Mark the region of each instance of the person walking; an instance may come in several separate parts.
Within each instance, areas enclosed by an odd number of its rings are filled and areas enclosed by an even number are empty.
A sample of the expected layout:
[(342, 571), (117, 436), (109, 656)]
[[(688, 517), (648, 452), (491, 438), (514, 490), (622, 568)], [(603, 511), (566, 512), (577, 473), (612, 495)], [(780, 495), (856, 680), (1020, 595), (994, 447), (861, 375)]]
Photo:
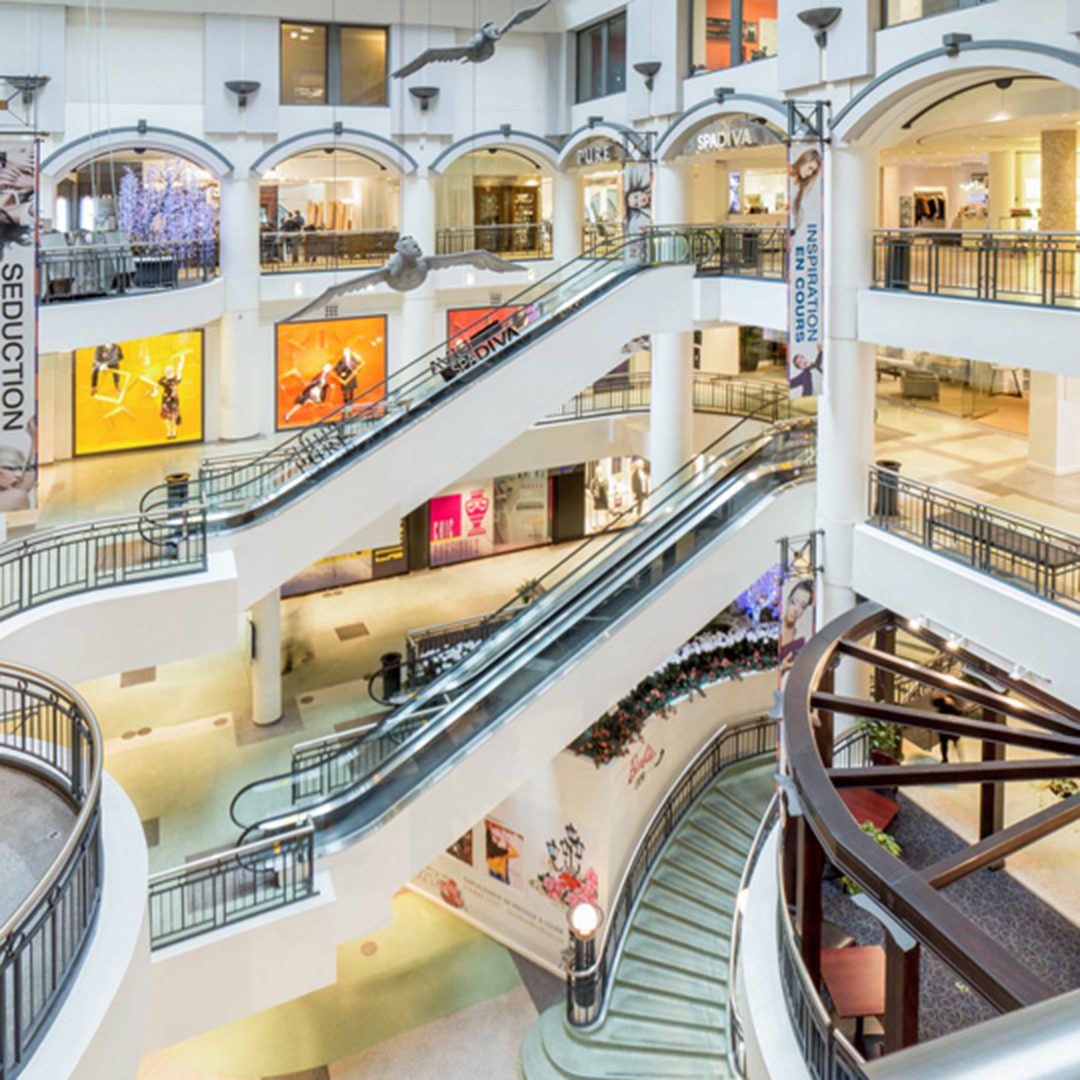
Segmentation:
[[(962, 717), (964, 714), (952, 696), (946, 693), (938, 692), (931, 695), (930, 703), (932, 708), (941, 715)], [(959, 736), (939, 731), (938, 736), (940, 744), (942, 759), (942, 763), (949, 763), (948, 752), (950, 742), (957, 747), (958, 757)]]

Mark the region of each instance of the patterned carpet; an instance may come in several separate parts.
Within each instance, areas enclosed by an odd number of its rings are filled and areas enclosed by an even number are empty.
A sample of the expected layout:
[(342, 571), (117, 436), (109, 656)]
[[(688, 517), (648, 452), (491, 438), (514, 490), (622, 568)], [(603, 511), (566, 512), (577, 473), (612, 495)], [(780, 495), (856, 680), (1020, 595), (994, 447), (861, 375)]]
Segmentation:
[[(1039, 899), (1006, 872), (984, 869), (947, 887), (946, 896), (1052, 988), (1061, 993), (1080, 987), (1080, 928)], [(933, 1039), (995, 1016), (995, 1010), (934, 954), (924, 950), (920, 983), (920, 1041)], [(965, 846), (958, 836), (901, 794), (901, 809), (889, 830), (902, 846), (904, 863), (918, 870)], [(883, 930), (872, 917), (853, 904), (839, 883), (827, 880), (824, 890), (825, 917), (848, 930), (860, 945), (883, 944)]]

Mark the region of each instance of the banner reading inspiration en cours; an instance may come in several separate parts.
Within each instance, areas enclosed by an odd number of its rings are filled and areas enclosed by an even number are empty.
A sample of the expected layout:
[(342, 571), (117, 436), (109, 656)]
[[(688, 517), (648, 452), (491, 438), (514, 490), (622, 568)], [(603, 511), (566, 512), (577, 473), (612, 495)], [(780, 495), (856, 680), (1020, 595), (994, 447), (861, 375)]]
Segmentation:
[(789, 145), (788, 188), (789, 242), (788, 263), (789, 299), (787, 368), (790, 396), (794, 398), (817, 396), (821, 391), (824, 375), (823, 219), (824, 215), (824, 162), (821, 142), (810, 146), (793, 141)]
[(0, 513), (30, 508), (34, 503), (37, 474), (36, 434), (37, 318), (37, 146), (33, 142), (0, 143)]

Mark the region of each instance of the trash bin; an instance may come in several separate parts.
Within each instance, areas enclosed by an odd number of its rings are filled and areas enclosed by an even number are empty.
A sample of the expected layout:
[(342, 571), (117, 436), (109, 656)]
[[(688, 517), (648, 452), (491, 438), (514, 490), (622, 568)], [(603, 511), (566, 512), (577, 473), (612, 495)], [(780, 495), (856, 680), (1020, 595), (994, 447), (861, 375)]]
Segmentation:
[(184, 506), (188, 500), (190, 473), (184, 472), (179, 472), (166, 475), (165, 480), (167, 488), (167, 503), (170, 508), (175, 508)]
[(899, 476), (901, 465), (899, 461), (883, 459), (876, 462), (878, 468), (877, 477), (877, 487), (874, 514), (878, 517), (895, 517), (898, 512)]
[(401, 693), (402, 683), (402, 677), (401, 672), (403, 657), (400, 652), (390, 652), (380, 657), (381, 671), (383, 679), (383, 693), (388, 700)]

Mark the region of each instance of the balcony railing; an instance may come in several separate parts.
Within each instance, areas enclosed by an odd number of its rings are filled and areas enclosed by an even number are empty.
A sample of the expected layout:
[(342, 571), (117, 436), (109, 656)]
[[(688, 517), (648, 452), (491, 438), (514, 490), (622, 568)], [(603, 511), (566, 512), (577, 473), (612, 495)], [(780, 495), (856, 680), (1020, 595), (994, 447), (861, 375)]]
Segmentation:
[(128, 241), (120, 234), (110, 233), (100, 242), (90, 239), (72, 242), (62, 233), (46, 233), (41, 238), (41, 303), (97, 298), (173, 289), (205, 283), (219, 274), (219, 253), (217, 240), (143, 243)]
[[(0, 666), (0, 767), (24, 769), (54, 790), (75, 809), (77, 816), (69, 835), (48, 870), (0, 930), (0, 1079), (11, 1080), (20, 1073), (53, 1021), (79, 965), (100, 905), (103, 876), (100, 802), (103, 743), (90, 708), (70, 689), (38, 672), (7, 664)], [(10, 818), (5, 826), (13, 830), (25, 827), (17, 817)]]
[(620, 247), (624, 238), (624, 229), (621, 222), (600, 223), (596, 222), (587, 222), (582, 226), (581, 249), (583, 254), (593, 253), (599, 255), (605, 254)]
[(103, 520), (51, 530), (0, 545), (0, 619), (64, 597), (98, 589), (203, 571), (207, 566), (206, 517), (202, 508), (179, 508), (134, 516)]
[(400, 233), (396, 230), (323, 231), (309, 230), (266, 232), (260, 234), (260, 265), (263, 273), (290, 273), (306, 271), (329, 271), (368, 266), (381, 266), (393, 253)]
[(151, 876), (148, 884), (151, 948), (161, 948), (308, 899), (316, 894), (314, 875), (314, 828), (310, 823), (275, 837), (242, 845)]
[(685, 814), (720, 773), (731, 764), (776, 751), (776, 721), (763, 718), (757, 721), (729, 728), (725, 725), (684, 769), (652, 816), (631, 854), (618, 886), (611, 896), (608, 917), (595, 961), (584, 969), (570, 968), (567, 979), (567, 1019), (572, 1026), (584, 1026), (595, 1022), (602, 1012), (619, 945), (654, 863)]
[(879, 229), (874, 232), (874, 287), (881, 289), (991, 301), (1074, 308), (1080, 306), (1080, 233), (909, 229)]
[(869, 479), (868, 523), (1073, 611), (1080, 611), (1080, 537), (1035, 521), (918, 481), (903, 478), (888, 468), (872, 467)]
[(542, 221), (537, 223), (484, 225), (439, 228), (436, 233), (436, 253), (440, 255), (460, 254), (474, 250), (486, 250), (515, 261), (549, 259), (553, 256), (551, 221)]
[(695, 260), (700, 274), (745, 277), (781, 281), (786, 279), (788, 229), (785, 225), (762, 226), (739, 226), (694, 226), (695, 242), (698, 246)]

